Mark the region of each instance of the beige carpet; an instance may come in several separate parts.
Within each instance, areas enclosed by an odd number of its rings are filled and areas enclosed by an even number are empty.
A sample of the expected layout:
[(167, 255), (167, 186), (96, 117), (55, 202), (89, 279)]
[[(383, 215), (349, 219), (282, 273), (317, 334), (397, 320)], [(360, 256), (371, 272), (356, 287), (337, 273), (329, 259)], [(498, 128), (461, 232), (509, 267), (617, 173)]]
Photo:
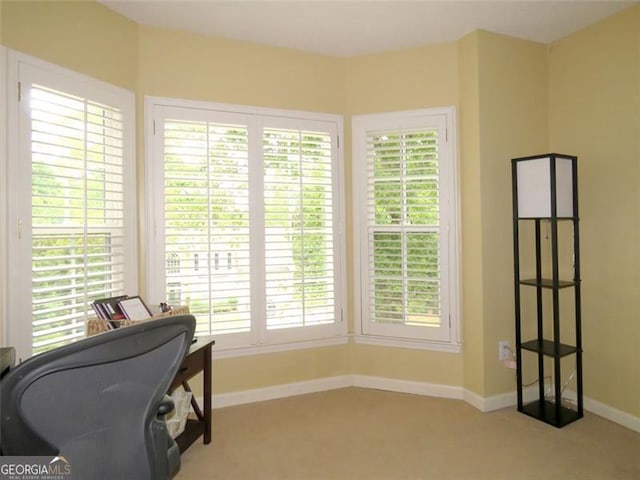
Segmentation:
[(461, 401), (442, 399), (356, 388), (349, 388), (215, 410), (213, 418), (213, 442), (207, 446), (198, 441), (182, 456), (182, 466), (176, 480), (343, 479), (572, 479), (579, 480), (640, 479), (640, 434), (587, 412), (584, 418), (562, 429), (557, 429), (518, 413), (512, 408), (484, 414)]

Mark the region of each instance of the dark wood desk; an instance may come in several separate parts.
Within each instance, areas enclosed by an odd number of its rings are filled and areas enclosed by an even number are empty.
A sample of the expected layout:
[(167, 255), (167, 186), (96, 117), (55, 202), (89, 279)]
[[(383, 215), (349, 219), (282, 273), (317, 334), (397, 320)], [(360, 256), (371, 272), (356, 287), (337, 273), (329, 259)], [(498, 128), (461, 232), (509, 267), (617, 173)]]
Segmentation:
[(2, 378), (9, 370), (15, 366), (15, 349), (12, 347), (2, 347), (0, 350), (0, 378)]
[(203, 405), (202, 410), (193, 396), (191, 400), (191, 405), (196, 415), (195, 419), (189, 418), (184, 431), (176, 438), (181, 454), (202, 435), (204, 444), (209, 444), (211, 440), (212, 397), (211, 392), (211, 368), (212, 346), (216, 343), (212, 336), (207, 337), (199, 337), (196, 342), (192, 344), (187, 355), (173, 381), (170, 388), (170, 392), (181, 385), (186, 391), (192, 392), (187, 381), (202, 371), (203, 377)]

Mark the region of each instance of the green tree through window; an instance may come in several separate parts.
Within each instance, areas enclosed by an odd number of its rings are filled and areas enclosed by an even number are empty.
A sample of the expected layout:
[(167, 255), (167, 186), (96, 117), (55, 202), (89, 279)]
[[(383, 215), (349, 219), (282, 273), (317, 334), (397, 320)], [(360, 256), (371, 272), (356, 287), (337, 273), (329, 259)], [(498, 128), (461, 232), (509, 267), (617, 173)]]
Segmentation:
[(410, 131), (373, 134), (369, 138), (371, 165), (369, 181), (372, 185), (372, 246), (373, 252), (372, 281), (373, 303), (372, 308), (377, 322), (415, 325), (438, 325), (440, 321), (439, 254), (439, 189), (437, 135), (435, 131)]

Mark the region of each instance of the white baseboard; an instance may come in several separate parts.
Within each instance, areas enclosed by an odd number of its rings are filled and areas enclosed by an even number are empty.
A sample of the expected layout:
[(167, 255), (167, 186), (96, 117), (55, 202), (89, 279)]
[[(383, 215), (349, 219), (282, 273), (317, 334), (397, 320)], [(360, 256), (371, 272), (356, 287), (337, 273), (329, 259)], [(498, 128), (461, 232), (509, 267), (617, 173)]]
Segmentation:
[(214, 409), (281, 398), (354, 386), (350, 375), (346, 375), (278, 385), (242, 391), (218, 394), (213, 395), (212, 404)]
[(507, 393), (490, 397), (482, 397), (474, 392), (466, 389), (464, 391), (464, 401), (484, 413), (511, 406), (516, 404), (516, 397), (515, 392), (511, 393)]
[(463, 391), (462, 387), (412, 381), (360, 375), (351, 375), (352, 381), (351, 386), (413, 394), (463, 400)]
[[(484, 413), (504, 408), (515, 406), (517, 403), (517, 393), (514, 391), (487, 397), (483, 397), (469, 390), (465, 390), (464, 400), (468, 403)], [(535, 400), (538, 395), (538, 391), (537, 387), (529, 387), (524, 389), (523, 394), (523, 401), (528, 402)]]
[[(585, 410), (625, 427), (640, 433), (640, 418), (634, 416), (603, 403), (588, 397), (583, 397), (583, 406)], [(465, 401), (483, 412), (487, 412), (507, 407), (515, 406), (517, 402), (516, 392), (507, 393), (485, 398), (465, 389)], [(525, 403), (535, 400), (539, 395), (537, 387), (531, 387), (524, 390), (523, 397)], [(576, 393), (567, 389), (563, 397), (575, 402), (576, 398)]]
[[(516, 392), (511, 392), (487, 397), (483, 397), (469, 390), (456, 386), (361, 375), (342, 375), (337, 376), (235, 392), (217, 394), (213, 396), (212, 403), (214, 409), (299, 395), (350, 387), (358, 387), (453, 399), (462, 400), (483, 412), (487, 412), (516, 405)], [(634, 416), (592, 399), (584, 397), (584, 409), (613, 422), (640, 433), (640, 418)], [(525, 401), (532, 401), (537, 397), (538, 391), (536, 387), (525, 389), (524, 394)], [(202, 398), (196, 399), (201, 406)], [(568, 390), (567, 397), (571, 396)]]
[(280, 398), (341, 388), (358, 387), (437, 397), (456, 399), (463, 399), (463, 389), (460, 387), (378, 377), (359, 375), (345, 375), (341, 376), (331, 377), (308, 381), (298, 382), (236, 392), (218, 394), (214, 395), (212, 403), (214, 409), (219, 408)]
[[(634, 416), (603, 403), (585, 396), (583, 399), (583, 405), (584, 409), (599, 416), (640, 433), (640, 418)], [(565, 392), (566, 397), (575, 402), (577, 396), (575, 391), (567, 389)]]
[(623, 426), (640, 433), (640, 418), (627, 413), (592, 399), (585, 397), (584, 400), (584, 408), (589, 411), (606, 419)]

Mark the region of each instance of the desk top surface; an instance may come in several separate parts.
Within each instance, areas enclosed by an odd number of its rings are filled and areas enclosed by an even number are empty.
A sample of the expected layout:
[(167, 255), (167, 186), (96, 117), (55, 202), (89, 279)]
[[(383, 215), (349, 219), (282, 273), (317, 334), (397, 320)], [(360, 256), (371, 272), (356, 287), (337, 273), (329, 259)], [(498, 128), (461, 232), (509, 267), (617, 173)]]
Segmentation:
[(215, 344), (214, 336), (201, 336), (199, 337), (193, 337), (197, 340), (192, 343), (189, 349), (188, 353), (190, 354), (195, 352), (199, 350)]

